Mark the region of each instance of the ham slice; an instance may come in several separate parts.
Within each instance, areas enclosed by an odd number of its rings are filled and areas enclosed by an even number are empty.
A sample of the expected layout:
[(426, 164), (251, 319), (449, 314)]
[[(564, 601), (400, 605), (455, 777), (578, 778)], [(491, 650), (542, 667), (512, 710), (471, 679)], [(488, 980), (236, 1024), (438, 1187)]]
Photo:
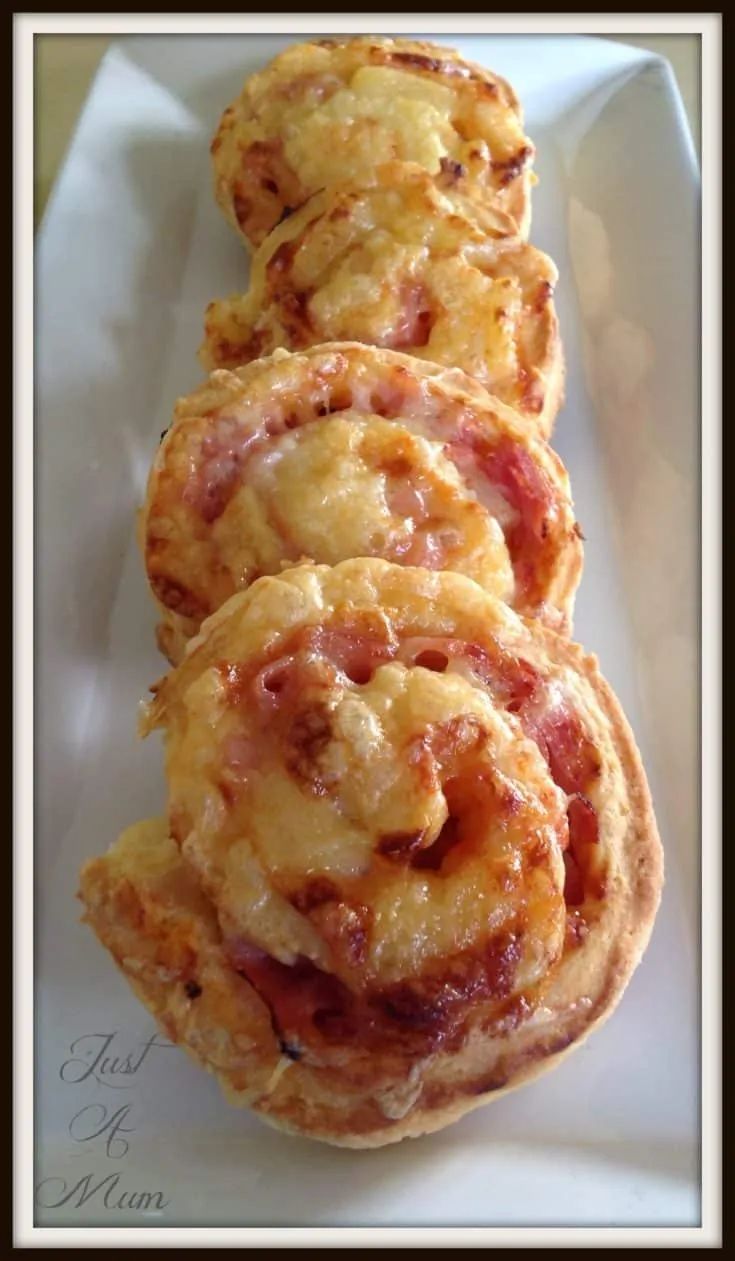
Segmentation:
[(387, 348), (398, 350), (406, 350), (424, 347), (428, 343), (434, 319), (429, 303), (429, 294), (425, 285), (418, 281), (406, 281), (399, 288), (400, 316), (395, 326), (388, 335), (382, 338), (378, 344)]
[(285, 1050), (293, 1058), (301, 1058), (298, 1049), (302, 1041), (313, 1040), (315, 1028), (328, 1023), (328, 1017), (345, 1017), (353, 1003), (351, 994), (338, 978), (322, 971), (307, 958), (299, 958), (292, 966), (284, 965), (243, 938), (236, 938), (227, 943), (227, 953), (232, 967), (247, 979), (270, 1009), (275, 1031), (293, 1052)]
[(554, 780), (568, 794), (585, 794), (599, 773), (600, 765), (598, 752), (594, 744), (587, 736), (578, 716), (564, 705), (558, 704), (539, 718), (534, 718), (529, 725), (529, 732), (536, 741), (547, 760)]
[(542, 470), (520, 444), (504, 439), (493, 447), (477, 450), (478, 464), (491, 485), (498, 490), (516, 514), (513, 524), (505, 529), (506, 542), (512, 559), (516, 581), (524, 592), (532, 591), (537, 565), (544, 552), (549, 528), (548, 521), (553, 503), (551, 486)]
[(211, 524), (221, 516), (241, 481), (244, 467), (254, 448), (263, 442), (267, 434), (265, 417), (255, 424), (250, 420), (246, 423), (238, 416), (219, 415), (213, 422), (211, 428), (204, 438), (197, 459), (191, 461), (191, 471), (182, 491), (183, 500), (195, 509), (207, 524)]

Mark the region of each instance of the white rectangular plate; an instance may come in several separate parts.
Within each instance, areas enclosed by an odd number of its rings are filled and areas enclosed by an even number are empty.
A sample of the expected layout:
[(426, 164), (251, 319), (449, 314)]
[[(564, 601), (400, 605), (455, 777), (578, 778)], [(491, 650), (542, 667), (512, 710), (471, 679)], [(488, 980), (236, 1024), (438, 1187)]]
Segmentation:
[(172, 402), (201, 379), (195, 356), (206, 302), (245, 285), (244, 252), (212, 203), (207, 143), (218, 117), (245, 78), (288, 42), (284, 37), (172, 37), (123, 40), (107, 53), (41, 229), (37, 251), (38, 801), (37, 816), (37, 1220), (38, 1224), (395, 1225), (695, 1224), (699, 1220), (697, 670), (698, 406), (698, 175), (683, 111), (667, 64), (615, 43), (570, 37), (444, 37), (464, 54), (510, 78), (525, 104), (527, 130), (539, 147), (532, 238), (559, 267), (558, 305), (568, 364), (567, 401), (553, 439), (568, 467), (587, 544), (574, 636), (598, 655), (633, 724), (647, 765), (666, 851), (667, 885), (651, 946), (614, 1017), (553, 1074), (436, 1135), (380, 1151), (356, 1154), (282, 1136), (225, 1104), (215, 1084), (177, 1049), (149, 1043), (154, 1027), (89, 931), (78, 923), (77, 874), (83, 860), (105, 849), (127, 824), (163, 809), (161, 748), (135, 740), (136, 704), (163, 669), (153, 641), (154, 613), (133, 539), (133, 515)]

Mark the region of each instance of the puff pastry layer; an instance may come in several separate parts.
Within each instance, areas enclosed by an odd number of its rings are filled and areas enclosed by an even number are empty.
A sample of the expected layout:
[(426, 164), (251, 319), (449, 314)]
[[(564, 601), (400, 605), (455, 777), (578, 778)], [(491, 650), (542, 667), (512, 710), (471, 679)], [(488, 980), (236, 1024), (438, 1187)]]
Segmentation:
[(507, 212), (525, 236), (530, 222), (530, 192), (533, 146), (523, 131), (520, 104), (508, 83), (481, 67), (462, 60), (454, 50), (422, 42), (370, 37), (314, 41), (292, 46), (247, 80), (240, 96), (225, 111), (211, 145), (217, 201), (229, 221), (250, 245), (259, 245), (271, 229), (312, 194), (345, 178), (363, 183), (381, 163), (395, 159), (413, 162)]
[(376, 171), (367, 185), (343, 184), (317, 193), (269, 235), (253, 259), (249, 293), (210, 303), (205, 317), (205, 338), (200, 355), (205, 368), (234, 368), (281, 347), (294, 350), (329, 341), (350, 340), (401, 350), (445, 366), (459, 367), (524, 414), (548, 437), (561, 401), (564, 363), (553, 297), (558, 272), (549, 257), (514, 235), (508, 216), (484, 208), (448, 188), (441, 190), (427, 172), (414, 164), (390, 163)]
[(332, 567), (306, 565), (259, 581), (212, 616), (180, 665), (157, 685), (146, 726), (166, 728), (169, 821), (140, 825), (82, 871), (82, 894), (89, 922), (167, 1033), (219, 1078), (230, 1098), (289, 1130), (348, 1146), (373, 1146), (438, 1128), (550, 1067), (611, 1012), (646, 944), (661, 889), (661, 852), (644, 775), (630, 730), (593, 657), (535, 622), (526, 622), (467, 578), (360, 559)]
[(393, 351), (340, 342), (292, 355), (282, 351), (234, 372), (216, 371), (202, 388), (180, 401), (151, 471), (140, 530), (150, 584), (164, 615), (158, 642), (173, 662), (204, 619), (256, 578), (304, 558), (331, 565), (349, 557), (377, 555), (398, 563), (464, 572), (527, 615), (539, 616), (558, 628), (568, 627), (582, 563), (582, 549), (563, 464), (544, 442), (530, 434), (524, 420), (459, 371), (440, 368)]

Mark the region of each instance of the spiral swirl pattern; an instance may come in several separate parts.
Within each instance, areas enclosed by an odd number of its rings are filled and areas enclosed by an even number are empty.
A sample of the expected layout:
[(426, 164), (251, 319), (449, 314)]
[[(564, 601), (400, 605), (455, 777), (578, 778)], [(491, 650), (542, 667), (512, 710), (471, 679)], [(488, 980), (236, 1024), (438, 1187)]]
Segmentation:
[(186, 640), (230, 596), (260, 576), (306, 557), (332, 565), (353, 556), (377, 555), (394, 562), (463, 572), (525, 614), (539, 615), (558, 628), (568, 626), (581, 568), (581, 544), (562, 463), (512, 412), (459, 372), (438, 369), (395, 352), (342, 343), (289, 356), (283, 351), (235, 372), (217, 371), (202, 389), (180, 401), (151, 472), (141, 530), (149, 581), (165, 616), (160, 641), (171, 660), (179, 660)]

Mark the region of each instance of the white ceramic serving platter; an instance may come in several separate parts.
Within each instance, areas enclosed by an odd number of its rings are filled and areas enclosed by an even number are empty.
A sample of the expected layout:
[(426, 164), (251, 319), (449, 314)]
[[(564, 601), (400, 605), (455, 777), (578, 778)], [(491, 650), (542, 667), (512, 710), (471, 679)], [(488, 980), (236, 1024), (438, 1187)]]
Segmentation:
[(244, 79), (290, 40), (271, 36), (175, 37), (121, 40), (105, 57), (47, 211), (37, 244), (37, 1135), (37, 1224), (420, 1225), (696, 1224), (699, 1219), (697, 662), (699, 178), (683, 110), (667, 64), (605, 40), (568, 37), (442, 37), (465, 54), (510, 78), (525, 104), (527, 128), (538, 149), (532, 240), (552, 255), (559, 268), (558, 304), (568, 363), (567, 400), (553, 439), (569, 468), (587, 551), (574, 635), (599, 657), (633, 724), (648, 768), (666, 853), (667, 885), (651, 946), (613, 1018), (554, 1073), (432, 1137), (358, 1154), (286, 1137), (224, 1104), (216, 1085), (177, 1049), (149, 1042), (155, 1028), (88, 929), (78, 923), (77, 872), (84, 859), (105, 849), (127, 824), (163, 809), (161, 746), (136, 740), (136, 704), (163, 669), (153, 642), (154, 615), (134, 542), (134, 512), (172, 401), (201, 379), (196, 357), (205, 304), (245, 284), (245, 256), (211, 197), (208, 144), (216, 119)]

